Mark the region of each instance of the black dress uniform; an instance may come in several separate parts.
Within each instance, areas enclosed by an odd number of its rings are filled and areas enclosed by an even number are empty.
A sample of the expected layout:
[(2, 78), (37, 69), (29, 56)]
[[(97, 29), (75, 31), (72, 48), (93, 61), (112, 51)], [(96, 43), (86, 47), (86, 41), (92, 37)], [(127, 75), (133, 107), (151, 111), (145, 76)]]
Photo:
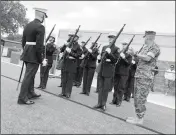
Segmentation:
[(47, 60), (47, 65), (45, 66), (41, 65), (40, 68), (40, 83), (39, 88), (45, 89), (47, 84), (49, 73), (50, 70), (52, 66), (53, 62), (53, 54), (56, 50), (56, 48), (54, 44), (55, 43), (48, 43), (46, 46), (46, 58), (48, 61)]
[(134, 91), (134, 86), (135, 76), (134, 78), (137, 66), (136, 62), (135, 64), (131, 64), (129, 71), (129, 76), (127, 81), (127, 85), (126, 92), (124, 94), (124, 100), (129, 101), (130, 101), (131, 93), (133, 97), (134, 93), (133, 95)]
[[(80, 66), (81, 62), (82, 64), (83, 58), (81, 57), (80, 56), (77, 60), (77, 70), (74, 80), (73, 86), (80, 87), (82, 82), (83, 74), (83, 67)], [(85, 54), (86, 53), (86, 49), (84, 46), (83, 49), (80, 45), (81, 51), (82, 49), (82, 54)]]
[(123, 96), (125, 91), (126, 85), (128, 79), (130, 66), (131, 65), (132, 57), (132, 56), (126, 53), (125, 54), (125, 59), (121, 58), (120, 59), (119, 61), (116, 65), (115, 69), (114, 84), (114, 90), (112, 104), (117, 104), (115, 105), (119, 106), (121, 105)]
[[(109, 54), (107, 54), (105, 62), (102, 64), (102, 68), (99, 74), (99, 81), (100, 85), (99, 89), (100, 87), (98, 94), (98, 104), (93, 108), (102, 108), (105, 112), (106, 106), (106, 104), (108, 96), (108, 91), (109, 93), (112, 89), (112, 77), (114, 76), (115, 64), (117, 62), (117, 58), (119, 57), (118, 49), (119, 48), (114, 45), (109, 49), (111, 49), (111, 53)], [(108, 46), (104, 46), (102, 50), (101, 57), (105, 52), (106, 48), (109, 48), (109, 44)]]
[(23, 52), (21, 56), (21, 60), (25, 61), (26, 69), (23, 81), (21, 87), (20, 93), (18, 99), (18, 103), (22, 103), (24, 104), (28, 103), (28, 99), (35, 97), (39, 97), (41, 95), (37, 95), (34, 91), (34, 82), (35, 76), (37, 72), (40, 63), (41, 65), (43, 58), (42, 56), (43, 52), (43, 46), (45, 30), (44, 26), (41, 23), (38, 19), (36, 19), (25, 26), (23, 33), (22, 42)]
[[(77, 68), (77, 60), (82, 54), (82, 50), (80, 48), (79, 44), (77, 42), (73, 42), (72, 44), (72, 48), (71, 51), (68, 56), (64, 61), (63, 59), (63, 63), (62, 70), (63, 68), (62, 79), (62, 94), (61, 92), (60, 96), (66, 96), (68, 98), (70, 97), (72, 90), (74, 76), (75, 76)], [(66, 48), (66, 46), (64, 46), (61, 48), (61, 52), (64, 52)]]
[(93, 52), (89, 54), (86, 59), (86, 63), (83, 71), (83, 88), (81, 94), (85, 94), (89, 96), (90, 91), (92, 83), (92, 82), (94, 75), (96, 67), (97, 56), (99, 55), (98, 49), (96, 48), (95, 48), (91, 51)]
[[(100, 75), (101, 74), (97, 73), (97, 85), (95, 93), (98, 93), (99, 91), (100, 85), (99, 81), (100, 83), (99, 79), (100, 81)], [(100, 63), (101, 59), (98, 59), (98, 63)]]

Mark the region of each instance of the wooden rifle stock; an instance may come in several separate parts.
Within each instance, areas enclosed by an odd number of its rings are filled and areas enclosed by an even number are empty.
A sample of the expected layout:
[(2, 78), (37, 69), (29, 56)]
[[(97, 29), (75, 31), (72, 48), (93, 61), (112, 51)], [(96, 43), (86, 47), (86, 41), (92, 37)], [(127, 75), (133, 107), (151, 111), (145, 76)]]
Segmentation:
[[(102, 69), (102, 65), (106, 57), (107, 53), (106, 51), (101, 58), (101, 60), (96, 69), (96, 72), (99, 73), (100, 73), (101, 69)], [(110, 49), (113, 45), (113, 43), (114, 45), (116, 41), (118, 37), (119, 37), (123, 30), (126, 24), (124, 24), (124, 25), (120, 30), (113, 40), (110, 44), (110, 48), (109, 46)]]

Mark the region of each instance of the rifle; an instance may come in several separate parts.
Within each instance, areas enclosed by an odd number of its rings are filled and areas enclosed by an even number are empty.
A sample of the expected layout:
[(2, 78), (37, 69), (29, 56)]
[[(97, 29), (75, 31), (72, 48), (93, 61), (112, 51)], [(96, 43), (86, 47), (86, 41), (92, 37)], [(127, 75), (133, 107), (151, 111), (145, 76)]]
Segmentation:
[[(104, 63), (105, 58), (107, 54), (106, 50), (102, 57), (100, 62), (96, 69), (96, 72), (99, 73), (101, 71), (103, 63)], [(111, 43), (110, 42), (110, 47), (109, 47), (110, 49), (113, 45), (113, 43), (114, 45), (117, 39), (120, 35), (124, 28), (126, 24), (124, 24), (124, 25), (120, 30)]]
[(49, 34), (47, 38), (46, 39), (46, 44), (49, 39), (56, 25), (57, 24), (55, 24)]
[[(126, 47), (122, 52), (122, 53), (126, 53), (129, 47), (133, 40), (135, 36), (134, 34), (132, 38)], [(121, 57), (119, 57), (116, 64), (121, 60)]]
[[(87, 50), (87, 52), (84, 57), (84, 58), (81, 63), (80, 65), (81, 67), (85, 67), (85, 66), (87, 62), (87, 58), (90, 54)], [(90, 48), (91, 49), (93, 49), (95, 46), (100, 37), (101, 37), (102, 33), (100, 33), (100, 34)]]
[(82, 47), (84, 48), (90, 40), (92, 38), (90, 37)]
[[(71, 41), (68, 43), (68, 47), (71, 48), (71, 46), (79, 30), (80, 26), (80, 24), (74, 35), (72, 39), (71, 37)], [(68, 54), (66, 50), (65, 49), (63, 56), (63, 57), (64, 62)]]

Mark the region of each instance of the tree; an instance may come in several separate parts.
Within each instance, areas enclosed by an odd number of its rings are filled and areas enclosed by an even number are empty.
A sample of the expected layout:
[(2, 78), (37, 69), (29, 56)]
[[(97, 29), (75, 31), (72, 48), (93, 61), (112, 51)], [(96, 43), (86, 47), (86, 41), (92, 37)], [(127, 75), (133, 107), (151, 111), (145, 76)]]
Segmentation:
[(6, 38), (6, 39), (11, 40), (12, 40), (16, 41), (21, 42), (22, 38), (22, 35), (20, 34), (9, 34)]
[(27, 10), (24, 5), (23, 5), (18, 1), (1, 1), (0, 7), (1, 13), (1, 17), (0, 21), (1, 25), (1, 34), (16, 34), (18, 31), (19, 27), (23, 27), (24, 29), (24, 26), (30, 21), (26, 18), (26, 10)]

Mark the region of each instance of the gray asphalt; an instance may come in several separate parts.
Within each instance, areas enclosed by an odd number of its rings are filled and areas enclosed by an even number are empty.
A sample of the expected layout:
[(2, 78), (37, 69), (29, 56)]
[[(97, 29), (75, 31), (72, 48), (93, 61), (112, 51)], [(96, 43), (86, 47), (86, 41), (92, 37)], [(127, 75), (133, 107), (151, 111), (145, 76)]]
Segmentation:
[[(75, 88), (74, 86), (72, 94), (71, 99), (77, 103), (73, 103), (68, 101), (67, 100), (52, 96), (37, 90), (38, 93), (42, 93), (42, 99), (38, 101), (36, 105), (35, 106), (41, 103), (46, 103), (47, 100), (48, 102), (47, 106), (43, 104), (39, 106), (44, 106), (50, 108), (52, 108), (53, 111), (59, 109), (59, 111), (64, 111), (67, 107), (70, 111), (71, 108), (73, 109), (71, 111), (75, 111), (80, 109), (81, 114), (77, 113), (75, 113), (79, 116), (79, 115), (83, 115), (82, 113), (86, 116), (82, 117), (88, 122), (86, 123), (92, 123), (91, 117), (92, 118), (97, 119), (93, 116), (97, 113), (96, 117), (102, 116), (103, 117), (103, 121), (106, 123), (109, 118), (114, 120), (111, 121), (121, 121), (113, 124), (115, 124), (116, 125), (111, 124), (111, 127), (117, 126), (120, 127), (122, 126), (118, 124), (124, 123), (124, 124), (121, 130), (115, 127), (117, 129), (113, 129), (109, 127), (109, 124), (105, 126), (103, 132), (99, 131), (100, 130), (95, 131), (93, 130), (97, 130), (95, 128), (91, 129), (86, 127), (86, 129), (90, 129), (90, 131), (86, 131), (87, 134), (88, 133), (146, 133), (150, 131), (145, 130), (141, 132), (142, 128), (137, 126), (126, 123), (123, 121), (126, 117), (130, 116), (134, 116), (134, 112), (133, 101), (130, 102), (132, 103), (123, 102), (122, 106), (119, 109), (114, 106), (107, 104), (107, 113), (111, 115), (112, 116), (108, 116), (105, 114), (100, 113), (90, 109), (90, 107), (91, 107), (97, 103), (97, 94), (93, 92), (96, 90), (93, 88), (91, 89), (91, 93), (89, 97), (82, 95), (78, 93), (81, 92), (81, 88)], [(175, 132), (175, 110), (149, 103), (147, 103), (147, 112), (144, 123), (144, 127), (152, 129), (162, 133), (169, 134), (174, 134)], [(2, 72), (2, 75), (6, 75), (7, 76), (18, 80), (20, 72), (20, 68), (18, 67), (3, 63), (1, 63)], [(61, 92), (61, 88), (56, 87), (60, 84), (60, 79), (49, 79), (48, 85), (46, 91), (56, 94), (58, 94)], [(12, 86), (7, 85), (11, 90), (10, 94), (11, 93), (13, 94), (15, 90), (18, 83), (14, 82), (17, 85)], [(57, 104), (58, 108), (57, 109), (51, 101), (55, 98), (59, 100)], [(129, 129), (128, 130), (128, 126), (133, 127), (133, 126), (140, 129), (139, 131), (137, 130), (133, 131)], [(36, 79), (36, 84), (34, 85), (38, 86), (39, 82), (39, 74), (37, 74)], [(109, 103), (112, 99), (112, 93), (110, 93), (108, 99)], [(86, 133), (82, 132), (82, 128), (81, 126), (79, 131), (73, 133)], [(85, 115), (88, 112), (92, 112), (95, 114), (93, 115)], [(71, 117), (75, 117), (69, 113), (69, 118), (72, 119)], [(17, 96), (14, 101), (16, 105), (16, 102)], [(70, 133), (68, 129), (68, 132), (61, 132), (64, 133)], [(121, 119), (121, 120), (115, 118), (113, 117), (117, 117)], [(47, 96), (45, 99), (45, 95), (48, 95), (48, 99)], [(1, 82), (1, 84), (5, 84), (2, 81)], [(60, 99), (64, 101), (61, 103)], [(80, 118), (78, 117), (74, 119), (78, 119)], [(79, 105), (78, 103), (82, 104), (83, 105)], [(104, 117), (105, 118), (107, 119), (104, 121)], [(2, 90), (7, 88), (2, 88)], [(55, 131), (54, 129), (52, 133)], [(81, 123), (84, 124), (85, 122)], [(70, 104), (68, 105), (65, 104)], [(63, 112), (58, 112), (61, 113)], [(37, 130), (39, 129), (38, 127)]]

